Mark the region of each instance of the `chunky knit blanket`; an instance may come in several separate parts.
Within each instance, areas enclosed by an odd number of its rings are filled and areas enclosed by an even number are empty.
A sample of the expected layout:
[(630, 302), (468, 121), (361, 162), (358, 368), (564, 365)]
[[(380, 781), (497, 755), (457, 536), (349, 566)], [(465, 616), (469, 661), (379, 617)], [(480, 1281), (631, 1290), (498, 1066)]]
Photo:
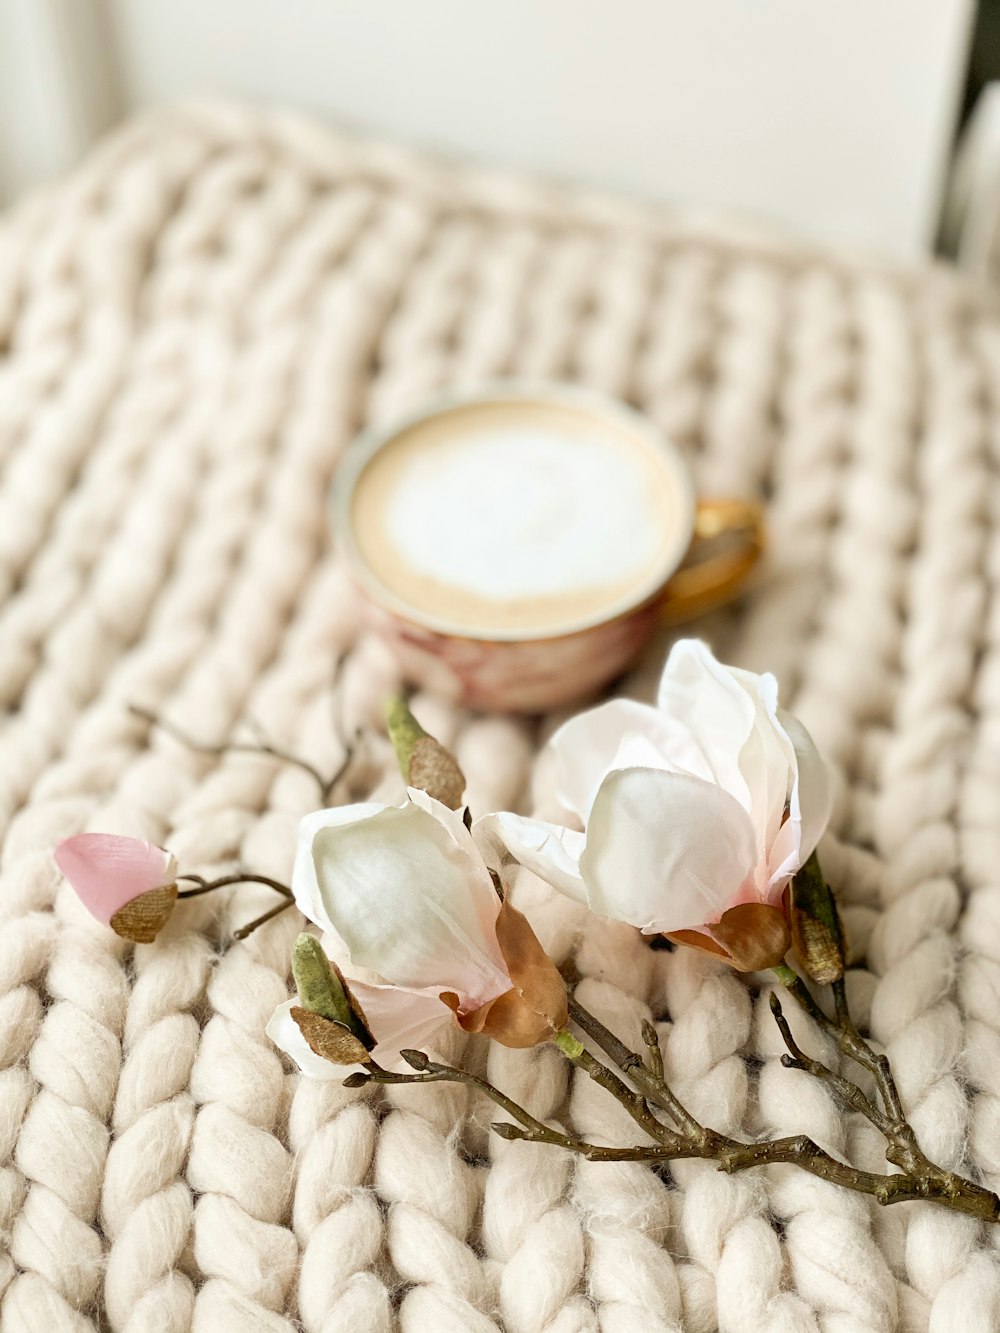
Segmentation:
[[(492, 1110), (451, 1085), (361, 1092), (299, 1079), (264, 1035), (266, 1017), (289, 992), (290, 912), (236, 944), (231, 932), (274, 902), (264, 887), (225, 891), (182, 906), (157, 944), (130, 947), (88, 917), (52, 863), (56, 838), (90, 828), (168, 843), (186, 869), (217, 874), (238, 864), (287, 879), (298, 818), (319, 801), (308, 773), (265, 756), (197, 753), (128, 711), (145, 706), (208, 743), (265, 735), (331, 772), (357, 730), (360, 751), (333, 799), (402, 794), (379, 717), (396, 668), (370, 635), (328, 541), (325, 496), (342, 451), (362, 423), (387, 420), (443, 385), (511, 374), (581, 380), (638, 404), (687, 452), (704, 492), (767, 495), (773, 536), (770, 570), (752, 600), (701, 625), (722, 659), (773, 672), (837, 772), (838, 803), (823, 859), (845, 906), (857, 1013), (891, 1055), (912, 1121), (930, 1154), (1000, 1185), (1000, 548), (1000, 313), (951, 274), (935, 270), (901, 273), (510, 177), (436, 166), (389, 147), (352, 142), (297, 116), (193, 105), (136, 122), (105, 144), (74, 176), (18, 207), (0, 229), (0, 1317), (3, 1333), (391, 1333), (601, 1333), (994, 1330), (1000, 1326), (998, 1233), (924, 1204), (883, 1209), (788, 1167), (727, 1178), (705, 1162), (664, 1170), (572, 1160), (557, 1149), (491, 1137)], [(651, 952), (631, 930), (595, 922), (523, 875), (518, 898), (556, 958), (576, 957), (584, 1002), (629, 1039), (644, 1015), (658, 1023), (673, 1085), (707, 1124), (752, 1137), (804, 1132), (862, 1166), (885, 1169), (879, 1141), (803, 1073), (783, 1068), (764, 990), (691, 951)], [(533, 758), (554, 723), (469, 714), (419, 695), (413, 711), (460, 756), (474, 810), (551, 807), (547, 772)], [(621, 1143), (620, 1108), (548, 1051), (466, 1051), (536, 1114)], [(621, 689), (648, 697), (663, 658), (661, 640)]]

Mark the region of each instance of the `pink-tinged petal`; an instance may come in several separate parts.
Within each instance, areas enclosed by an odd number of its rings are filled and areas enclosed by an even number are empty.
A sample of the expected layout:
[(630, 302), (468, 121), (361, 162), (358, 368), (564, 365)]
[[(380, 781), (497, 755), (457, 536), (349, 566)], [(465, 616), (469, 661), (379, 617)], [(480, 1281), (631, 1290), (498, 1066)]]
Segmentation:
[(435, 988), (407, 989), (349, 981), (350, 988), (365, 1014), (369, 1029), (378, 1042), (371, 1055), (380, 1065), (396, 1072), (407, 1072), (411, 1067), (398, 1057), (401, 1050), (412, 1049), (444, 1054), (447, 1040), (456, 1027), (454, 1012), (443, 1001)]
[(55, 850), (55, 859), (60, 870), (73, 887), (83, 904), (94, 917), (105, 924), (127, 903), (143, 893), (172, 884), (176, 881), (177, 866), (173, 856), (164, 849), (152, 843), (128, 837), (102, 833), (84, 833), (61, 840)]
[(739, 765), (750, 795), (750, 811), (757, 838), (760, 890), (766, 891), (770, 849), (783, 823), (796, 769), (795, 749), (779, 717), (777, 681), (768, 673), (760, 675), (734, 668), (727, 668), (752, 701), (755, 711), (754, 724), (739, 753)]
[(717, 785), (734, 797), (747, 812), (751, 810), (751, 794), (740, 767), (739, 755), (755, 724), (756, 709), (754, 700), (729, 669), (717, 661), (707, 646), (699, 640), (685, 639), (674, 644), (661, 678), (658, 694), (658, 708), (668, 717), (684, 725), (686, 748), (671, 755), (673, 770), (691, 774)]
[[(350, 989), (364, 1012), (368, 1026), (377, 1043), (370, 1055), (378, 1064), (395, 1072), (408, 1072), (410, 1068), (398, 1055), (402, 1049), (434, 1050), (445, 1041), (456, 1025), (453, 1013), (435, 993), (375, 985), (349, 980)], [(291, 1009), (299, 1003), (296, 997), (278, 1006), (267, 1024), (267, 1032), (272, 1041), (292, 1059), (302, 1073), (310, 1077), (340, 1082), (361, 1067), (338, 1065), (324, 1059), (312, 1050), (291, 1014)]]
[(752, 824), (744, 808), (724, 790), (698, 778), (646, 769), (630, 769), (611, 773), (601, 786), (591, 814), (581, 868), (591, 907), (597, 914), (628, 922), (647, 932), (664, 932), (694, 928), (716, 920), (731, 905), (754, 870), (756, 845)]
[(665, 757), (676, 729), (673, 723), (649, 705), (617, 698), (573, 717), (555, 732), (549, 743), (554, 759), (553, 779), (556, 797), (561, 804), (585, 823), (603, 778), (614, 768), (636, 765), (651, 767), (669, 767)]
[(501, 812), (483, 817), (475, 822), (474, 833), (481, 846), (485, 847), (495, 838), (514, 858), (519, 864), (528, 868), (561, 892), (579, 902), (586, 903), (587, 895), (579, 864), (585, 845), (585, 834), (537, 819)]
[(496, 922), (500, 904), (482, 859), (461, 848), (445, 825), (418, 805), (409, 803), (401, 809), (389, 808), (356, 822), (319, 828), (312, 843), (315, 873), (327, 920), (347, 945), (353, 965), (371, 969), (396, 986), (419, 989), (433, 987), (458, 993), (463, 1010), (480, 1006), (510, 987), (496, 937)]
[(341, 826), (369, 818), (390, 807), (373, 801), (317, 811), (304, 817), (299, 824), (297, 848), (292, 877), (292, 888), (297, 907), (310, 920), (324, 930), (337, 934), (329, 918), (316, 877), (313, 856), (313, 843), (318, 832), (324, 828)]

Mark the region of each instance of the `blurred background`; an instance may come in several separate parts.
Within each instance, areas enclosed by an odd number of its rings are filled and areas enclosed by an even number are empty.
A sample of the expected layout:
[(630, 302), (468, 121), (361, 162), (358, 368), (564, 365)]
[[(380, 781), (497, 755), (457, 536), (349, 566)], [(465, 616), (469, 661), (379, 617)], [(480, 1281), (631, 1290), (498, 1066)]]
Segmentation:
[(138, 108), (193, 93), (222, 93), (304, 106), (349, 127), (460, 155), (780, 228), (790, 235), (912, 261), (942, 249), (976, 274), (1000, 278), (1000, 61), (1000, 0), (700, 0), (493, 0), (0, 0), (0, 197), (6, 200), (71, 165), (101, 133)]

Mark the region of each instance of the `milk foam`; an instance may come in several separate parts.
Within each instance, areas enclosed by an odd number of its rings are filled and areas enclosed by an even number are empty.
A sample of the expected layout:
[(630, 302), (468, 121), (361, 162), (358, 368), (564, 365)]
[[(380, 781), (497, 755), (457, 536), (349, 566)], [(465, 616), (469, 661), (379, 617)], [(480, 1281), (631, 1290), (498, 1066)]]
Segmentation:
[(579, 440), (567, 434), (509, 427), (483, 431), (430, 458), (410, 458), (401, 470), (386, 513), (387, 532), (403, 560), (419, 573), (485, 598), (498, 601), (553, 596), (637, 576), (655, 555), (659, 540), (655, 515), (644, 496), (644, 475), (602, 440)]
[(586, 412), (558, 405), (517, 401), (470, 405), (413, 426), (382, 448), (363, 471), (354, 495), (352, 518), (359, 553), (380, 582), (394, 595), (425, 616), (484, 631), (536, 630), (598, 615), (647, 581), (671, 554), (683, 519), (683, 492), (667, 458), (643, 437)]

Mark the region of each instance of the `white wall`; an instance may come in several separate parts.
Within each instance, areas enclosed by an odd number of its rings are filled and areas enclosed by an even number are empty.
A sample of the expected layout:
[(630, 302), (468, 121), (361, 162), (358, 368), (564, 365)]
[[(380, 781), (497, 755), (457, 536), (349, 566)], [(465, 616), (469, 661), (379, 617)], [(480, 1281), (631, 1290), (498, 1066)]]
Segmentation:
[(113, 36), (105, 0), (0, 0), (0, 199), (10, 198), (36, 181), (64, 172), (87, 150), (94, 138), (113, 125), (124, 109), (115, 61), (109, 57)]
[[(934, 235), (944, 167), (965, 60), (972, 0), (108, 0), (127, 104), (139, 105), (195, 90), (221, 90), (306, 105), (344, 121), (414, 141), (690, 205), (772, 220), (807, 237), (845, 241), (906, 257), (925, 251)], [(39, 4), (72, 4), (75, 0), (27, 0)]]

